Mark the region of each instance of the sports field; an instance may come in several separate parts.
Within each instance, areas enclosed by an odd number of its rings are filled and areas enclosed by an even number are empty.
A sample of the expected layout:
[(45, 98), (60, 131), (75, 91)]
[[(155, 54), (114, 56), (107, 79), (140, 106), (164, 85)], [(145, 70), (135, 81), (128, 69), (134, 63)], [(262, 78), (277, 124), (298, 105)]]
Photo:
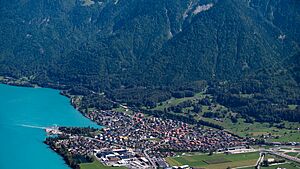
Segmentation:
[(188, 165), (192, 167), (195, 167), (209, 169), (226, 169), (227, 167), (231, 167), (231, 168), (235, 167), (248, 166), (255, 165), (256, 162), (259, 157), (259, 153), (257, 152), (253, 152), (255, 153), (233, 154), (235, 155), (218, 154), (210, 155), (212, 156), (206, 155), (196, 155), (188, 156), (170, 157), (166, 158), (166, 160), (171, 166), (175, 166)]

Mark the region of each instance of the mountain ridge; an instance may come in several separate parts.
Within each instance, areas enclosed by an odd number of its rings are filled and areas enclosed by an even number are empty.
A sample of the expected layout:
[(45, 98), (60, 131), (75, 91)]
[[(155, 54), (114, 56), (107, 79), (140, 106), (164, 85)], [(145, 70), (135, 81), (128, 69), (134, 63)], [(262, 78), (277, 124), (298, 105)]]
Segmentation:
[[(27, 76), (34, 76), (37, 81), (45, 81), (71, 84), (76, 81), (82, 84), (99, 86), (103, 89), (107, 87), (117, 88), (131, 84), (148, 86), (199, 80), (234, 80), (253, 76), (262, 71), (275, 72), (279, 70), (291, 75), (293, 81), (296, 76), (289, 72), (290, 58), (299, 55), (299, 19), (299, 2), (292, 0), (289, 5), (280, 0), (272, 1), (257, 0), (245, 1), (228, 0), (220, 1), (216, 0), (186, 1), (181, 0), (147, 1), (140, 0), (122, 1), (87, 1), (74, 0), (64, 1), (31, 1), (23, 1), (16, 0), (11, 2), (1, 1), (1, 27), (9, 29), (2, 30), (1, 57), (0, 73), (18, 77)], [(287, 18), (293, 16), (296, 23), (291, 23)], [(285, 23), (290, 23), (295, 28), (284, 27)], [(281, 8), (294, 10), (286, 14)], [(277, 20), (285, 19), (283, 23)], [(270, 12), (274, 14), (272, 19)]]

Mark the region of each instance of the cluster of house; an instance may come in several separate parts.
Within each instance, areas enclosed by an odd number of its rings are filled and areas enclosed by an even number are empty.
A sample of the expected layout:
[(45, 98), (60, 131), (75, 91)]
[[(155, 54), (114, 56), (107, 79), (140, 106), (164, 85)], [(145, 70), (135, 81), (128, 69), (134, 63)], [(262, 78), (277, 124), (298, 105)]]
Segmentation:
[[(211, 151), (215, 151), (222, 148), (247, 145), (247, 141), (232, 135), (226, 131), (200, 128), (196, 126), (192, 126), (186, 123), (169, 119), (163, 119), (155, 117), (144, 117), (144, 115), (140, 113), (134, 115), (130, 115), (121, 112), (107, 111), (93, 111), (86, 115), (87, 116), (94, 121), (106, 127), (101, 134), (97, 135), (97, 139), (108, 142), (110, 142), (132, 148), (146, 149), (150, 149), (149, 152), (154, 151), (152, 154), (155, 156), (162, 157), (172, 155), (171, 151), (201, 151), (206, 152)], [(159, 152), (159, 150), (167, 150), (169, 151)]]
[[(129, 168), (148, 168), (152, 166), (163, 168), (168, 168), (168, 165), (163, 158), (169, 156), (174, 156), (176, 151), (204, 151), (202, 152), (214, 151), (230, 147), (242, 146), (247, 144), (247, 141), (232, 135), (231, 134), (221, 130), (207, 129), (194, 126), (179, 121), (167, 119), (163, 119), (150, 116), (146, 117), (142, 114), (138, 113), (131, 115), (125, 113), (112, 111), (94, 111), (84, 115), (99, 124), (105, 126), (100, 133), (90, 136), (79, 134), (61, 133), (64, 135), (63, 139), (57, 139), (53, 140), (56, 148), (65, 148), (71, 154), (75, 156), (81, 155), (85, 156), (94, 155), (103, 163), (110, 166), (126, 166)], [(180, 168), (185, 168), (188, 166), (181, 166)]]
[(96, 149), (112, 146), (108, 143), (98, 141), (95, 139), (78, 135), (70, 135), (68, 134), (64, 136), (63, 139), (57, 139), (53, 140), (56, 149), (65, 148), (72, 156), (76, 156), (80, 155), (83, 156), (87, 156), (92, 155), (92, 152)]

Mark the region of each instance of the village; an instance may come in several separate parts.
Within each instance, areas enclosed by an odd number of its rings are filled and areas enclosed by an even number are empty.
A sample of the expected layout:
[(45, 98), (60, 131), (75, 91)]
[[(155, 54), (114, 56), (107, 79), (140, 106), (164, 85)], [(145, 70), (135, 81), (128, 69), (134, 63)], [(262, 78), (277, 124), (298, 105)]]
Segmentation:
[[(58, 132), (61, 137), (57, 137), (57, 139), (52, 139), (52, 149), (57, 149), (64, 148), (73, 156), (93, 156), (102, 163), (109, 166), (125, 166), (128, 168), (168, 168), (169, 166), (164, 158), (175, 156), (177, 152), (210, 152), (225, 151), (232, 147), (247, 147), (251, 140), (247, 140), (233, 135), (223, 130), (219, 130), (208, 128), (204, 128), (204, 126), (194, 126), (178, 121), (168, 119), (164, 119), (145, 115), (141, 113), (137, 113), (130, 115), (123, 112), (111, 111), (92, 111), (84, 115), (103, 126), (100, 132), (94, 133), (89, 136), (81, 134), (77, 134), (68, 130), (61, 130)], [(185, 168), (189, 166), (182, 166)]]

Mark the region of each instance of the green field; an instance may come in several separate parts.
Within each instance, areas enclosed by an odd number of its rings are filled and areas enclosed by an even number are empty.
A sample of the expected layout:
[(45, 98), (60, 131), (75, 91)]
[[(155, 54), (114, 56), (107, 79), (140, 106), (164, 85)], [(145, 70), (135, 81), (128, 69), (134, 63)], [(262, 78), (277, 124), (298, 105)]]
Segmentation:
[(222, 163), (233, 162), (225, 158), (221, 157), (218, 158), (209, 159), (203, 160), (203, 161), (208, 164), (217, 164)]
[(280, 149), (285, 150), (292, 150), (292, 148), (285, 147), (281, 147)]
[(298, 105), (288, 105), (289, 109), (291, 110), (295, 110), (296, 109)]
[[(121, 107), (115, 108), (112, 109), (112, 110), (117, 112), (121, 112), (131, 115), (133, 114), (133, 111), (129, 109), (127, 112), (126, 109), (120, 106)], [(146, 116), (146, 115), (145, 114), (145, 116)]]
[(192, 97), (176, 98), (172, 98), (168, 100), (163, 102), (159, 105), (154, 108), (153, 110), (164, 110), (164, 109), (169, 107), (178, 105), (180, 103), (188, 100), (195, 101), (195, 100), (205, 98), (203, 97), (207, 96), (202, 93), (197, 93), (196, 95)]
[(248, 166), (255, 165), (256, 162), (259, 156), (259, 152), (253, 152), (255, 153), (236, 154), (232, 155), (220, 154), (215, 154), (210, 156), (205, 154), (206, 155), (196, 155), (188, 156), (170, 157), (166, 158), (166, 160), (171, 166), (175, 166), (188, 165), (192, 167), (196, 167), (208, 169), (225, 169), (228, 167), (235, 167)]
[[(227, 130), (233, 133), (240, 135), (240, 136), (244, 137), (248, 136), (258, 138), (262, 135), (266, 135), (271, 134), (273, 137), (267, 139), (268, 141), (275, 142), (299, 142), (300, 140), (300, 131), (296, 130), (286, 129), (279, 129), (275, 127), (269, 127), (271, 126), (267, 123), (262, 123), (254, 122), (253, 124), (244, 122), (244, 119), (238, 119), (238, 123), (232, 123), (230, 119), (226, 118), (222, 122), (213, 120), (214, 119), (206, 118), (202, 118), (203, 120), (211, 122), (222, 126)], [(288, 127), (291, 125), (295, 127), (296, 126), (300, 126), (300, 123), (285, 122)]]
[(80, 164), (80, 169), (126, 169), (126, 167), (115, 167), (105, 166), (98, 161), (96, 159), (94, 162), (90, 163), (86, 163)]
[[(285, 128), (281, 129), (275, 128), (277, 127), (272, 126), (268, 123), (260, 123), (256, 122), (252, 123), (244, 123), (245, 119), (239, 118), (237, 123), (233, 123), (228, 117), (223, 118), (220, 122), (212, 118), (205, 118), (201, 116), (206, 112), (213, 111), (219, 112), (218, 111), (228, 111), (227, 117), (229, 114), (237, 114), (235, 113), (227, 110), (229, 109), (217, 103), (211, 106), (215, 108), (209, 110), (209, 106), (202, 106), (202, 112), (195, 114), (195, 119), (198, 120), (200, 119), (214, 123), (224, 127), (227, 130), (231, 132), (239, 135), (243, 137), (248, 137), (246, 136), (252, 137), (259, 138), (263, 135), (267, 135), (271, 134), (273, 136), (267, 139), (268, 141), (275, 142), (300, 142), (300, 131), (297, 130), (298, 127), (300, 127), (300, 122), (282, 122), (285, 124)], [(207, 94), (202, 93), (198, 93), (192, 97), (178, 98), (172, 98), (166, 101), (160, 103), (157, 107), (153, 108), (153, 110), (163, 110), (168, 107), (175, 106), (184, 101), (190, 100), (190, 101), (194, 102), (205, 97), (212, 98), (212, 96)], [(184, 109), (183, 108), (183, 112), (188, 111), (189, 107)], [(295, 105), (290, 105), (290, 109), (295, 108)], [(250, 97), (248, 94), (243, 97)], [(183, 116), (186, 115), (182, 113)]]
[(292, 156), (297, 157), (299, 153), (297, 152), (288, 152), (284, 154), (286, 154)]
[[(292, 141), (299, 142), (300, 140), (300, 131), (288, 129), (279, 129), (275, 127), (270, 127), (270, 124), (266, 123), (262, 123), (254, 122), (253, 124), (249, 123), (245, 123), (243, 119), (239, 118), (237, 123), (232, 123), (230, 119), (224, 119), (223, 122), (212, 120), (214, 119), (206, 118), (202, 118), (203, 120), (211, 122), (222, 126), (226, 129), (234, 133), (244, 137), (247, 136), (256, 137), (260, 137), (261, 135), (265, 135), (270, 134), (273, 136), (278, 136), (278, 138), (271, 138), (267, 139), (268, 141), (281, 142), (294, 142)], [(286, 127), (294, 126), (292, 127), (300, 126), (300, 123), (285, 122)]]

